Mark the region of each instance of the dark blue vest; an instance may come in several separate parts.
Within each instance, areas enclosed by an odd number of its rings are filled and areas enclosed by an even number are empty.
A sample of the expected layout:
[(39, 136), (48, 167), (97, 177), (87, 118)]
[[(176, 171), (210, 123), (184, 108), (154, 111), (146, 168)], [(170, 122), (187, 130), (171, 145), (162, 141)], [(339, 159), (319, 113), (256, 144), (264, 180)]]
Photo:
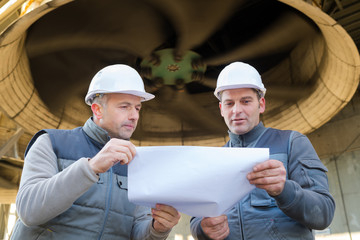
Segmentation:
[[(36, 133), (29, 143), (27, 147), (25, 152), (25, 156), (31, 147), (38, 137), (45, 133), (48, 133), (53, 147), (54, 152), (58, 159), (66, 159), (77, 160), (83, 157), (91, 158), (97, 154), (103, 147), (104, 145), (96, 141), (91, 138), (83, 131), (82, 126), (74, 129), (69, 130), (51, 129), (42, 130)], [(127, 165), (116, 164), (116, 165), (112, 167), (112, 172), (119, 175), (123, 176), (127, 176)], [(63, 170), (63, 167), (58, 168)]]
[[(29, 239), (75, 239), (83, 240), (92, 239), (130, 239), (137, 218), (142, 218), (147, 227), (151, 221), (150, 209), (137, 206), (129, 201), (127, 195), (127, 165), (116, 164), (105, 173), (100, 173), (98, 182), (92, 185), (83, 195), (78, 198), (68, 210), (52, 219), (48, 222), (39, 226), (27, 227), (21, 222), (17, 223), (14, 239), (21, 239), (24, 235)], [(64, 170), (79, 159), (85, 157), (90, 158), (94, 156), (102, 149), (103, 145), (93, 140), (84, 132), (82, 126), (71, 130), (60, 130), (56, 129), (42, 130), (35, 134), (29, 143), (24, 155), (26, 155), (38, 137), (45, 133), (48, 133), (55, 153), (57, 157), (57, 161), (59, 172)]]

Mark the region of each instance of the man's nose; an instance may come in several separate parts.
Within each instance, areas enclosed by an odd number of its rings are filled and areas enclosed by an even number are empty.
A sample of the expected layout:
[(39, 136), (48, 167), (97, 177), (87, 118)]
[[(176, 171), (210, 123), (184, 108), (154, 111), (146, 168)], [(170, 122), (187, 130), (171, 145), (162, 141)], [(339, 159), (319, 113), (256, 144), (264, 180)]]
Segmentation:
[(129, 119), (134, 120), (138, 120), (139, 118), (139, 111), (135, 108), (133, 108), (130, 110)]
[(235, 103), (232, 110), (233, 114), (237, 114), (241, 112), (242, 112), (242, 107), (240, 103)]

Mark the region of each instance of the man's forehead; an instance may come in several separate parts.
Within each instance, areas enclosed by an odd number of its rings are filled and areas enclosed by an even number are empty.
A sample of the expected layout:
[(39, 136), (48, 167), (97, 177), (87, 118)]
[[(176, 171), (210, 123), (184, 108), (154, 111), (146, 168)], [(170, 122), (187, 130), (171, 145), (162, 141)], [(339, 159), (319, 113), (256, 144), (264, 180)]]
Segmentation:
[(239, 88), (235, 89), (228, 89), (223, 91), (222, 94), (223, 99), (225, 98), (242, 97), (254, 97), (252, 96), (256, 94), (253, 90), (254, 89), (248, 88)]
[(141, 97), (135, 95), (124, 93), (108, 93), (110, 94), (106, 94), (108, 95), (112, 98), (114, 99), (126, 101), (141, 101)]

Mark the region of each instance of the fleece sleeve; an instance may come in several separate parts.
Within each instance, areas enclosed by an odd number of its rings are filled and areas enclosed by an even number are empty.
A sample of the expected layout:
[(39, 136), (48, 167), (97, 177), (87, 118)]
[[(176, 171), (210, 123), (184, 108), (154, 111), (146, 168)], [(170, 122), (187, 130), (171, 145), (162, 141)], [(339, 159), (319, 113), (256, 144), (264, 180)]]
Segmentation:
[(19, 189), (16, 200), (16, 204), (18, 215), (25, 225), (30, 226), (38, 225), (46, 222), (62, 213), (72, 206), (73, 202), (89, 189), (98, 179), (97, 175), (93, 171), (89, 166), (87, 158), (81, 158), (63, 171), (59, 172), (57, 165), (57, 158), (53, 150), (48, 134), (43, 134), (37, 138), (27, 154), (25, 158), (23, 170)]
[(166, 240), (169, 234), (171, 232), (169, 231), (162, 233), (157, 232), (153, 227), (153, 219), (151, 215), (151, 212), (149, 208), (144, 206), (137, 206), (135, 212), (135, 217), (134, 215), (135, 220), (133, 224), (133, 228), (132, 235), (131, 239), (138, 240)]

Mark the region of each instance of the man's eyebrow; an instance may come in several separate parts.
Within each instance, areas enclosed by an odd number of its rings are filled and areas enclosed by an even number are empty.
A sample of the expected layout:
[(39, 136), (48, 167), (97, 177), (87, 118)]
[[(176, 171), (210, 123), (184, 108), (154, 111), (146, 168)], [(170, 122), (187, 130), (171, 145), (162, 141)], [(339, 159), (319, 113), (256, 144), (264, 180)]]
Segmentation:
[[(253, 99), (253, 97), (251, 96), (243, 96), (245, 97), (241, 97), (240, 100), (249, 99)], [(229, 98), (231, 99), (226, 99), (222, 100), (225, 102), (234, 101), (236, 100)]]
[(253, 97), (251, 96), (245, 96), (240, 99), (253, 99)]
[(130, 102), (122, 101), (124, 102), (120, 102), (117, 104), (122, 105), (131, 105), (131, 103)]
[[(132, 103), (125, 101), (118, 103), (120, 105), (126, 105), (131, 106), (129, 105), (135, 105), (133, 104)], [(136, 105), (134, 106), (140, 107), (143, 105), (140, 103), (138, 104), (134, 104)]]

